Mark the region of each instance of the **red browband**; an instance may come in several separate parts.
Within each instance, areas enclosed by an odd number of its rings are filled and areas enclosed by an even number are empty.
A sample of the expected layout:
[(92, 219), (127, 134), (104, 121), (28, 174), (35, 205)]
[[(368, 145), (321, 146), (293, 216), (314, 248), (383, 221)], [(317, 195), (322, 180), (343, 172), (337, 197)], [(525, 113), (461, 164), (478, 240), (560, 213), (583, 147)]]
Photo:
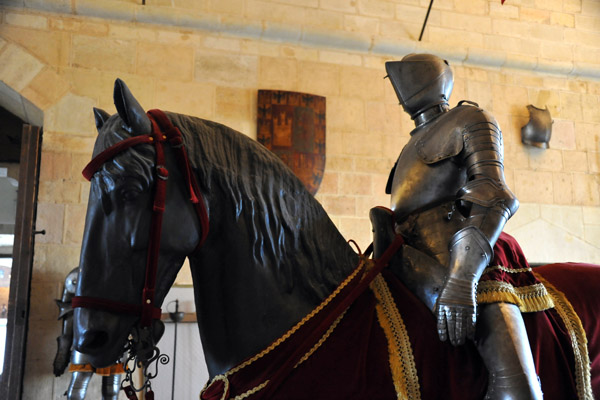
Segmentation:
[(154, 200), (149, 243), (148, 248), (145, 281), (141, 304), (135, 305), (94, 297), (76, 296), (71, 300), (74, 308), (79, 307), (92, 308), (117, 313), (135, 315), (141, 315), (141, 326), (145, 327), (150, 326), (153, 319), (160, 319), (161, 309), (154, 306), (154, 296), (162, 227), (162, 219), (165, 208), (166, 198), (166, 185), (168, 177), (168, 171), (166, 167), (163, 143), (167, 141), (175, 151), (180, 169), (183, 173), (187, 188), (199, 219), (201, 227), (201, 236), (195, 251), (199, 249), (206, 239), (209, 228), (209, 220), (204, 200), (190, 165), (188, 156), (183, 143), (182, 135), (178, 128), (174, 127), (163, 111), (154, 109), (147, 112), (152, 124), (152, 134), (135, 136), (119, 142), (103, 151), (92, 159), (82, 172), (83, 176), (90, 181), (92, 177), (103, 164), (130, 147), (140, 144), (154, 144), (156, 160), (155, 167), (156, 175), (154, 191)]

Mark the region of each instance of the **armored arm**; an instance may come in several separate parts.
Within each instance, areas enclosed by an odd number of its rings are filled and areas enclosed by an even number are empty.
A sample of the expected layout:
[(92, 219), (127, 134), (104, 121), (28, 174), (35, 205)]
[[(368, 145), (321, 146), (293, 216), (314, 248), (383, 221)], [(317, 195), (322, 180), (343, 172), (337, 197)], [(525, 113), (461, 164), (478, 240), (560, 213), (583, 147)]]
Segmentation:
[(519, 205), (518, 200), (506, 185), (504, 176), (502, 135), (497, 123), (491, 115), (483, 110), (477, 109), (478, 121), (470, 125), (463, 131), (464, 147), (461, 155), (463, 164), (467, 169), (468, 181), (458, 193), (458, 199), (459, 210), (467, 219), (467, 226), (479, 229), (489, 242), (493, 246), (508, 219), (517, 211)]
[(473, 339), (476, 319), (476, 286), (484, 270), (492, 259), (493, 247), (505, 224), (518, 208), (518, 200), (505, 184), (503, 169), (503, 146), (501, 132), (494, 118), (483, 110), (473, 107), (470, 118), (463, 131), (464, 146), (459, 158), (467, 173), (467, 182), (457, 193), (457, 208), (464, 218), (464, 227), (454, 234), (449, 244), (450, 257), (448, 277), (437, 304), (438, 331), (441, 340), (449, 339), (453, 345), (462, 344), (467, 336)]
[(61, 300), (56, 300), (56, 303), (59, 308), (59, 315), (58, 319), (62, 321), (62, 334), (57, 339), (57, 352), (53, 364), (53, 371), (56, 377), (62, 375), (69, 363), (71, 355), (71, 348), (73, 340), (73, 310), (71, 304), (72, 299), (75, 293), (75, 287), (78, 274), (78, 267), (69, 273), (66, 279)]

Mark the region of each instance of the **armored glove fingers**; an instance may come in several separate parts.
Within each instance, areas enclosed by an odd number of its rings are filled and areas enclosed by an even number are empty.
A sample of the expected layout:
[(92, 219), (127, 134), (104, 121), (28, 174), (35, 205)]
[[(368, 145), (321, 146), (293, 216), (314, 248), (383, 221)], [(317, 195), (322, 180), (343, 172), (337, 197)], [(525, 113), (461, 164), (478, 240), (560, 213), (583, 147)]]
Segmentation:
[(451, 277), (447, 281), (438, 300), (436, 309), (437, 315), (437, 327), (440, 340), (444, 341), (449, 338), (450, 342), (453, 346), (464, 344), (466, 338), (474, 339), (476, 316), (476, 307), (475, 290), (476, 284), (469, 280), (463, 280)]
[(65, 370), (69, 363), (71, 352), (71, 346), (72, 338), (63, 335), (58, 337), (57, 336), (57, 341), (58, 347), (56, 355), (53, 364), (53, 369), (54, 375), (58, 377), (63, 374)]
[(453, 237), (449, 245), (450, 252), (449, 271), (449, 276), (438, 300), (436, 310), (439, 339), (443, 341), (449, 338), (452, 345), (459, 345), (464, 343), (467, 338), (473, 339), (474, 335), (476, 318), (476, 286), (493, 253), (492, 247), (485, 235), (477, 227), (469, 226), (458, 231)]

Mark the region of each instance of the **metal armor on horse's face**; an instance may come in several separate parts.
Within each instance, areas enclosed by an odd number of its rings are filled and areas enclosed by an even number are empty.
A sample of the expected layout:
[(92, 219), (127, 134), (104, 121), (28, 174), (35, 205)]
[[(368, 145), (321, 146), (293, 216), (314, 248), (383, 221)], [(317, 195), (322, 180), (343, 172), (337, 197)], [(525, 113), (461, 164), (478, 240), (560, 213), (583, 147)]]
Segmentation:
[[(72, 349), (73, 339), (73, 316), (72, 299), (75, 294), (79, 272), (79, 266), (70, 271), (65, 279), (63, 293), (61, 300), (56, 300), (59, 310), (59, 319), (63, 319), (63, 327), (61, 336), (57, 337), (58, 347), (57, 352), (53, 364), (55, 377), (62, 375), (69, 364), (69, 360), (72, 365), (77, 366), (88, 366), (90, 361), (88, 357), (82, 353)], [(94, 372), (88, 367), (86, 370), (74, 368), (72, 374), (69, 386), (65, 394), (68, 400), (82, 400), (85, 398), (89, 382)], [(102, 384), (101, 391), (103, 400), (117, 400), (120, 387), (120, 373), (114, 373), (102, 376)]]
[[(433, 55), (410, 54), (399, 61), (386, 63), (386, 69), (402, 106), (414, 121), (416, 126), (407, 145), (403, 149), (392, 171), (388, 185), (396, 232), (404, 236), (408, 244), (404, 249), (402, 260), (396, 263), (395, 270), (408, 287), (432, 309), (438, 321), (438, 332), (441, 340), (449, 339), (453, 345), (463, 344), (467, 338), (476, 339), (479, 351), (490, 373), (489, 398), (538, 398), (541, 394), (521, 315), (516, 305), (503, 303), (477, 306), (476, 289), (480, 278), (493, 257), (493, 246), (507, 221), (518, 208), (518, 200), (505, 184), (503, 170), (503, 145), (501, 131), (494, 117), (471, 102), (461, 101), (453, 110), (448, 107), (448, 98), (453, 87), (452, 73), (447, 62)], [(383, 218), (376, 212), (371, 215), (375, 224)], [(474, 331), (476, 319), (479, 328), (477, 338)]]

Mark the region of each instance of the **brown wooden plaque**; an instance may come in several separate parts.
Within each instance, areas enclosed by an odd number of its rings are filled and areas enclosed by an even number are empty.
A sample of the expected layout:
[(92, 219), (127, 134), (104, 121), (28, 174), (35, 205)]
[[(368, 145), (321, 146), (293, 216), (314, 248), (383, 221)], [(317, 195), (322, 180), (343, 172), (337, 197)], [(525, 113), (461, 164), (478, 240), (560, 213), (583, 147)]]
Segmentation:
[(258, 109), (257, 138), (259, 142), (279, 156), (286, 163), (305, 185), (312, 195), (316, 194), (323, 177), (326, 157), (325, 151), (326, 125), (326, 97), (302, 93), (272, 90), (258, 90)]

